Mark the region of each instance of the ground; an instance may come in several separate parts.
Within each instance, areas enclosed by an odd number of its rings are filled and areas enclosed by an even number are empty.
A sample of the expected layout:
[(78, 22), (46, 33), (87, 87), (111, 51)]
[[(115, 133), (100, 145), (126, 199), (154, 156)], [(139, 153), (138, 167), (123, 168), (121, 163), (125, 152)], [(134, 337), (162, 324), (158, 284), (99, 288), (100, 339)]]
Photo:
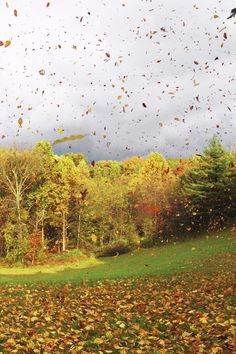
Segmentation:
[(147, 250), (140, 250), (132, 254), (114, 258), (103, 259), (89, 268), (81, 269), (68, 269), (62, 272), (48, 274), (16, 275), (1, 275), (0, 298), (1, 305), (0, 316), (0, 352), (9, 353), (143, 353), (235, 353), (235, 297), (234, 290), (235, 280), (234, 275), (236, 259), (236, 241), (226, 233), (220, 234), (176, 244)]

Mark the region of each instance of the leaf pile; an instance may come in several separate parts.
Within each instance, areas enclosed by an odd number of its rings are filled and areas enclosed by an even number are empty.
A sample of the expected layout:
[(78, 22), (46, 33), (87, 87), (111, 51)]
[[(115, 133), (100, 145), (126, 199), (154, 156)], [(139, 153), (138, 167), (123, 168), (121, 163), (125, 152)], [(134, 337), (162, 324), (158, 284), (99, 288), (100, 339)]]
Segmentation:
[(0, 300), (2, 305), (0, 312), (0, 351), (6, 353), (231, 353), (235, 350), (234, 343), (234, 325), (236, 321), (233, 304), (233, 272), (225, 270), (211, 275), (205, 275), (198, 273), (188, 273), (165, 277), (151, 277), (98, 282), (91, 287), (85, 282), (80, 286), (73, 284), (57, 284), (5, 285), (0, 288)]

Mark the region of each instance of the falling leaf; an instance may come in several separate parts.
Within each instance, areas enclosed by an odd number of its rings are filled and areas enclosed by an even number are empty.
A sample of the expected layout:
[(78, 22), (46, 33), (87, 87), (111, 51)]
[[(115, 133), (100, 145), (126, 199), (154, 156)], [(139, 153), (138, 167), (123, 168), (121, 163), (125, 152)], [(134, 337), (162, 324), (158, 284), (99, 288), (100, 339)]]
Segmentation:
[(2, 41), (0, 41), (0, 46), (3, 46), (4, 44), (4, 42)]
[(39, 72), (40, 75), (45, 75), (45, 70), (44, 69), (40, 69)]
[(18, 15), (17, 11), (18, 10), (14, 9), (14, 16), (17, 17)]
[(159, 126), (162, 128), (163, 127), (163, 123), (161, 122), (159, 122)]
[(212, 17), (215, 19), (219, 18), (220, 17), (216, 14)]
[(89, 107), (86, 112), (86, 114), (91, 113), (92, 113), (92, 109), (93, 108)]
[(110, 54), (109, 53), (105, 53), (105, 55), (109, 58), (110, 58)]
[(6, 2), (6, 7), (9, 8), (9, 4), (10, 3)]
[(8, 39), (5, 43), (5, 47), (7, 47), (11, 45), (11, 41), (9, 40)]
[(51, 6), (50, 5), (50, 2), (47, 2), (46, 8), (47, 7)]
[(116, 98), (119, 100), (122, 100), (122, 95), (120, 95)]
[(23, 122), (23, 120), (21, 116), (18, 120), (19, 127), (22, 128)]
[(226, 31), (223, 35), (224, 39), (227, 39), (227, 34)]
[(145, 104), (143, 101), (142, 106), (145, 108), (147, 108), (146, 102)]
[(61, 127), (57, 129), (57, 132), (61, 134), (62, 133), (64, 132), (64, 128)]
[(80, 140), (86, 137), (88, 135), (82, 134), (80, 135), (74, 135), (67, 137), (63, 137), (65, 138), (55, 140), (52, 144), (53, 145), (59, 144), (67, 141)]

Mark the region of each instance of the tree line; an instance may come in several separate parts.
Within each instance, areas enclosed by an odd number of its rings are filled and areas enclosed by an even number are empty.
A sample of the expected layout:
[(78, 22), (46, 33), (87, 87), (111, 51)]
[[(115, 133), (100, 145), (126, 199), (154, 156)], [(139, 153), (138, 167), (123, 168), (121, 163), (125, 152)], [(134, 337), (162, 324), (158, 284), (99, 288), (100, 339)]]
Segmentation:
[(189, 234), (211, 229), (219, 229), (236, 216), (236, 153), (225, 149), (215, 136), (202, 153), (186, 159), (165, 159), (160, 153), (152, 153), (147, 158), (133, 157), (121, 162), (115, 161), (101, 161), (88, 163), (86, 157), (79, 153), (70, 153), (59, 156), (55, 155), (50, 144), (45, 141), (38, 142), (31, 150), (4, 149), (0, 150), (0, 248), (1, 256), (11, 263), (18, 261), (35, 263), (50, 252), (62, 252), (75, 248), (92, 251), (99, 255), (110, 255), (125, 252), (136, 247), (146, 247), (188, 236)]

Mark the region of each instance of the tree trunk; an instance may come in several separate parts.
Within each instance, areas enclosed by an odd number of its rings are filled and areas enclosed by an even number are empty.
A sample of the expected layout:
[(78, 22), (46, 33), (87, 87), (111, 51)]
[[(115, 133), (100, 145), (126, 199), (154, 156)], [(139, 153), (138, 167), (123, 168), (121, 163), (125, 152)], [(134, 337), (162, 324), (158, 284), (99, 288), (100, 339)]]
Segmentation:
[(45, 241), (44, 226), (44, 221), (45, 209), (43, 209), (42, 212), (42, 220), (41, 225), (42, 223), (41, 234), (41, 239), (42, 247), (44, 247)]
[(62, 252), (65, 252), (66, 250), (67, 233), (67, 218), (66, 211), (63, 211), (63, 222), (62, 237)]
[(79, 212), (77, 227), (77, 246), (76, 244), (77, 249), (79, 248), (80, 240), (81, 223), (81, 215)]
[(42, 247), (44, 247), (45, 240), (44, 229), (44, 220), (42, 220), (42, 224), (41, 235), (41, 239)]
[(17, 224), (18, 230), (18, 238), (21, 243), (23, 239), (22, 226), (21, 215), (20, 198), (20, 194), (18, 193), (16, 193), (16, 202), (17, 212), (17, 216), (18, 226)]

